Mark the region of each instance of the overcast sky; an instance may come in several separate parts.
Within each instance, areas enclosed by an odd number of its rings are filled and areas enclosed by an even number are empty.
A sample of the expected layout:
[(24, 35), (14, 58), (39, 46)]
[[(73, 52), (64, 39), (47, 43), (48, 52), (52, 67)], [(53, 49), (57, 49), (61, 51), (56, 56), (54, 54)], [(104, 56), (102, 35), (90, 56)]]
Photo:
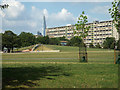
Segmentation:
[(112, 7), (111, 2), (19, 2), (14, 0), (13, 2), (6, 2), (10, 5), (9, 8), (2, 10), (0, 10), (0, 17), (2, 17), (2, 32), (4, 32), (6, 30), (12, 30), (14, 33), (19, 34), (24, 31), (25, 32), (30, 32), (34, 34), (36, 34), (38, 30), (39, 31), (42, 33), (43, 19), (43, 15), (45, 15), (46, 19), (47, 28), (59, 26), (64, 26), (68, 24), (75, 24), (78, 17), (82, 12), (83, 11), (85, 11), (85, 13), (88, 17), (88, 21), (91, 22), (92, 22), (95, 20), (103, 21), (104, 20), (111, 20), (110, 13), (109, 15), (108, 9)]

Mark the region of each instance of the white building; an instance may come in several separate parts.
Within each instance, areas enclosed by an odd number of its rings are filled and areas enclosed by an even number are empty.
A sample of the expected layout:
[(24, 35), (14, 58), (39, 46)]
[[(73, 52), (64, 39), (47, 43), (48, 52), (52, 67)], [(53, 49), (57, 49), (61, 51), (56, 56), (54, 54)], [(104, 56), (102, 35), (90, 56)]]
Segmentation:
[[(88, 47), (90, 43), (94, 43), (92, 44), (95, 45), (98, 43), (101, 45), (104, 41), (106, 38), (107, 37), (115, 37), (116, 41), (119, 39), (118, 33), (114, 25), (113, 24), (112, 20), (108, 21), (100, 21), (102, 22), (97, 21), (93, 21), (93, 23), (87, 23), (86, 26), (90, 26), (91, 27), (89, 31), (88, 30), (88, 35), (84, 41), (84, 42)], [(74, 35), (73, 30), (74, 28), (75, 30), (75, 26), (74, 25), (70, 25), (68, 26), (55, 27), (51, 28), (46, 28), (46, 35), (47, 35), (51, 38), (61, 37), (65, 36), (67, 39), (71, 39), (73, 37), (77, 35)]]

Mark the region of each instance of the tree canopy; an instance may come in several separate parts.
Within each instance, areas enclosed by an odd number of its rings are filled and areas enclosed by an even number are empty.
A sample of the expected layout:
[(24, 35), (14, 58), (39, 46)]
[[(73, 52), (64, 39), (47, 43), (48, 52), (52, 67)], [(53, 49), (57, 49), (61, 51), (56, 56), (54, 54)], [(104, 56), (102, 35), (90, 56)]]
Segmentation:
[(103, 43), (103, 48), (108, 49), (114, 49), (115, 45), (115, 38), (113, 37), (107, 37)]

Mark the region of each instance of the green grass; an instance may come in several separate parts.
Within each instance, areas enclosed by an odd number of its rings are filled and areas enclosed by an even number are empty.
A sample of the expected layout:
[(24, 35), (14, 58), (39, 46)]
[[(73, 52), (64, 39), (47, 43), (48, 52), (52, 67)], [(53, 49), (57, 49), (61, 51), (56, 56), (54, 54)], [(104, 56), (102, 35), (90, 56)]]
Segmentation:
[(62, 52), (58, 52), (50, 53), (52, 52), (42, 53), (43, 52), (37, 53), (28, 53), (8, 54), (2, 54), (3, 60), (2, 59), (3, 65), (2, 63), (3, 73), (3, 88), (117, 88), (118, 86), (118, 65), (113, 64), (114, 62), (114, 54), (113, 50), (97, 49), (93, 49), (89, 48), (88, 51), (88, 63), (80, 63), (78, 59), (78, 47), (61, 46), (49, 45), (45, 45), (46, 47), (57, 50), (59, 50)]
[(118, 86), (118, 79), (117, 70), (118, 72), (117, 66), (119, 65), (109, 64), (99, 64), (101, 65), (95, 64), (7, 64), (9, 65), (4, 64), (3, 67), (3, 87), (10, 88), (31, 88), (29, 87), (36, 88), (117, 88)]

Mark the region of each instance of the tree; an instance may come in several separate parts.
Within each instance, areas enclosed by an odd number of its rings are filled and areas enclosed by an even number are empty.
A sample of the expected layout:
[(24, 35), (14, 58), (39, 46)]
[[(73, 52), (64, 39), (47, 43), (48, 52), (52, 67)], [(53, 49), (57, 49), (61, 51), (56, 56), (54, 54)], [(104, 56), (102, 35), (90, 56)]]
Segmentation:
[[(74, 34), (81, 38), (84, 43), (85, 38), (88, 36), (88, 32), (90, 28), (90, 26), (86, 26), (87, 21), (88, 23), (87, 16), (83, 14), (85, 14), (83, 10), (82, 14), (78, 17), (78, 20), (76, 24), (75, 25), (76, 29), (74, 29)], [(85, 49), (86, 53), (85, 51), (86, 56), (86, 60), (87, 58), (87, 54), (86, 45), (84, 45)], [(80, 42), (79, 44), (79, 61), (80, 59)], [(85, 56), (85, 55), (83, 56), (84, 58)]]
[(44, 40), (45, 39), (41, 36), (38, 36), (36, 39), (36, 43), (40, 43), (43, 44)]
[(68, 41), (67, 45), (70, 46), (79, 46), (81, 43), (81, 46), (83, 42), (81, 38), (77, 36), (76, 36), (72, 38)]
[(16, 44), (19, 44), (16, 42), (19, 42), (18, 39), (17, 35), (12, 32), (13, 31), (7, 30), (9, 31), (5, 31), (5, 32), (2, 36), (2, 48), (6, 47), (8, 49), (8, 53), (12, 50), (13, 53), (13, 48), (18, 46), (20, 46)]
[(60, 44), (60, 40), (57, 38), (50, 38), (49, 40), (49, 44), (52, 45), (59, 45)]
[(68, 38), (67, 40), (65, 36), (62, 37), (58, 37), (59, 40), (62, 41), (68, 41)]
[(117, 42), (117, 49), (120, 50), (120, 44), (119, 46), (120, 40), (120, 38)]
[(101, 48), (100, 44), (98, 42), (97, 45), (94, 46), (97, 48)]
[(91, 48), (95, 48), (94, 47), (93, 43), (90, 43), (89, 47)]
[[(119, 40), (120, 42), (120, 0), (118, 0), (118, 2), (115, 0), (114, 1), (113, 3), (112, 1), (112, 8), (109, 9), (109, 14), (110, 12), (111, 16), (113, 19), (114, 24), (118, 32), (119, 36)], [(115, 63), (120, 63), (120, 43), (119, 41), (118, 43), (118, 45), (117, 49), (119, 50), (117, 58), (118, 56), (119, 58), (116, 60), (118, 61), (113, 63), (117, 64)]]
[[(112, 3), (112, 8), (109, 9), (109, 14), (110, 12), (112, 19), (113, 17), (113, 22), (119, 34), (119, 41), (120, 39), (120, 0), (118, 1), (114, 0)], [(120, 47), (120, 42), (118, 43), (119, 45)], [(119, 49), (120, 51), (120, 48)]]
[(49, 44), (49, 36), (44, 36), (43, 39), (44, 39), (43, 44)]
[(19, 36), (21, 40), (22, 46), (22, 47), (31, 46), (29, 45), (34, 45), (35, 43), (35, 36), (31, 33), (27, 32), (29, 33), (25, 32), (21, 32), (21, 34)]
[(113, 49), (115, 46), (115, 38), (113, 37), (107, 37), (103, 43), (103, 48), (108, 49)]
[(49, 44), (50, 38), (48, 36), (44, 36), (44, 37), (39, 36), (36, 40), (37, 43), (45, 44)]

